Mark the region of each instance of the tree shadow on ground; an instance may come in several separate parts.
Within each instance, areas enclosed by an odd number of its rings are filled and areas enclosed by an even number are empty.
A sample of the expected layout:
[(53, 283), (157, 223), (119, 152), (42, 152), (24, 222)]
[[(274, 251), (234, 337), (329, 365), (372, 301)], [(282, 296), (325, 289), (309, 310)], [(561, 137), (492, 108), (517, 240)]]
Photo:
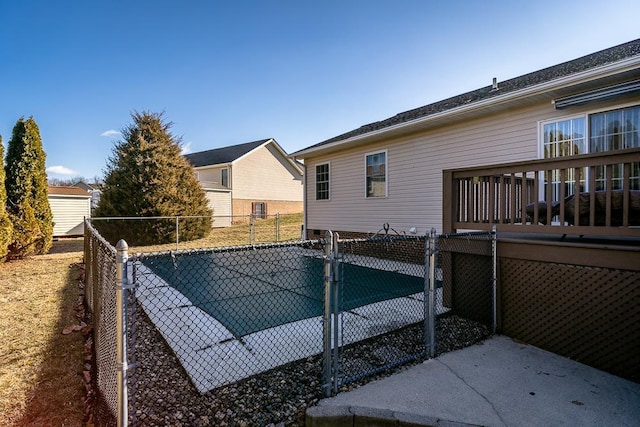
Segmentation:
[[(55, 242), (51, 253), (67, 255), (44, 255), (36, 262), (43, 263), (36, 268), (42, 276), (37, 279), (42, 282), (58, 281), (58, 284), (51, 286), (49, 291), (37, 297), (50, 299), (48, 306), (52, 310), (57, 310), (57, 320), (46, 324), (50, 328), (48, 341), (42, 351), (42, 360), (32, 387), (26, 394), (26, 405), (21, 418), (15, 425), (24, 426), (84, 426), (84, 406), (85, 388), (83, 378), (83, 359), (85, 338), (80, 330), (82, 313), (79, 306), (83, 298), (80, 293), (79, 282), (82, 272), (81, 255), (76, 248), (79, 244), (82, 248), (82, 239), (73, 241)], [(30, 327), (40, 327), (38, 316), (36, 312)], [(27, 330), (24, 338), (29, 341)], [(64, 267), (65, 273), (59, 273)]]

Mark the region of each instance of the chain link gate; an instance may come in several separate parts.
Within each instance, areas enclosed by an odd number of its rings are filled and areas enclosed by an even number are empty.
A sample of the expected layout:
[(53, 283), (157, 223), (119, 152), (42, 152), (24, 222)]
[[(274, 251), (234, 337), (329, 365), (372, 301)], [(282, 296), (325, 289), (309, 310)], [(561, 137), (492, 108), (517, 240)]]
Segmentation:
[(496, 331), (496, 283), (495, 232), (454, 234), (438, 236), (433, 228), (428, 236), (385, 235), (364, 239), (340, 240), (338, 233), (327, 232), (325, 251), (325, 289), (323, 389), (325, 397), (336, 394), (342, 386), (416, 360), (428, 358), (477, 343)]
[(326, 232), (325, 261), (324, 367), (323, 377), (324, 381), (323, 387), (325, 396), (336, 394), (341, 386), (426, 356), (433, 345), (425, 322), (430, 283), (426, 260), (428, 256), (428, 246), (432, 238), (426, 236), (384, 235), (363, 239), (340, 239), (337, 233)]

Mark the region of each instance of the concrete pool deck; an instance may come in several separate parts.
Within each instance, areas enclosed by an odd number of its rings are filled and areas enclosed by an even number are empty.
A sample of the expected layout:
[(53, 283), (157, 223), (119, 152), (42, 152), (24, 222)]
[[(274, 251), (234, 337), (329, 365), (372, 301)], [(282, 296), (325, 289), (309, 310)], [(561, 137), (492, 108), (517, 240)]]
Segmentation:
[[(321, 316), (313, 317), (263, 330), (237, 338), (220, 322), (191, 303), (187, 298), (139, 262), (136, 266), (136, 297), (151, 320), (175, 353), (196, 388), (201, 393), (299, 359), (323, 353), (323, 321)], [(424, 293), (370, 304), (342, 313), (338, 319), (350, 332), (347, 340), (340, 337), (342, 344), (347, 344), (390, 331), (422, 320), (424, 312)], [(440, 306), (436, 311), (445, 312), (445, 308)], [(397, 303), (402, 298), (402, 305)]]
[(385, 378), (371, 382), (351, 391), (320, 401), (319, 405), (308, 409), (306, 423), (309, 427), (370, 425), (383, 426), (399, 425), (414, 426), (569, 426), (640, 426), (640, 384), (616, 376), (532, 346), (517, 342), (505, 336), (494, 336), (481, 344), (445, 354)]

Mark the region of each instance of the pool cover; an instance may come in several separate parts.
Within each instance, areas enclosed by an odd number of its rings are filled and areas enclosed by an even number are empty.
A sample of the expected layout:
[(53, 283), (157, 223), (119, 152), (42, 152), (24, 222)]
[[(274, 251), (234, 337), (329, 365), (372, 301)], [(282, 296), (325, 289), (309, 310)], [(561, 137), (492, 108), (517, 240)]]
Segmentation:
[[(324, 262), (322, 258), (283, 251), (271, 251), (266, 258), (264, 252), (256, 251), (240, 252), (222, 252), (148, 256), (142, 262), (167, 283), (185, 296), (194, 305), (215, 318), (237, 337), (296, 321), (322, 315), (324, 302)], [(391, 271), (382, 270), (341, 262), (341, 309), (346, 311), (372, 303), (413, 294), (424, 290), (424, 278)]]

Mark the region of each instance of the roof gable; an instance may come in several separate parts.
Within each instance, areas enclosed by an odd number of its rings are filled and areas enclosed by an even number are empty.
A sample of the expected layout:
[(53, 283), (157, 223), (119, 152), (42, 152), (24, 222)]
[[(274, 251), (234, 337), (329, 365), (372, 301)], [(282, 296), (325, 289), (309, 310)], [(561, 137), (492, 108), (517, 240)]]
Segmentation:
[(199, 152), (187, 154), (184, 157), (195, 167), (209, 166), (214, 165), (231, 163), (246, 154), (271, 140), (271, 138), (230, 146)]
[(461, 107), (490, 100), (496, 97), (522, 90), (538, 85), (609, 64), (628, 58), (640, 55), (640, 39), (632, 41), (569, 61), (498, 83), (496, 87), (491, 85), (414, 109), (399, 113), (392, 117), (365, 125), (353, 130), (329, 139), (301, 150), (297, 153), (304, 152), (352, 138), (398, 126), (420, 119), (446, 112)]

